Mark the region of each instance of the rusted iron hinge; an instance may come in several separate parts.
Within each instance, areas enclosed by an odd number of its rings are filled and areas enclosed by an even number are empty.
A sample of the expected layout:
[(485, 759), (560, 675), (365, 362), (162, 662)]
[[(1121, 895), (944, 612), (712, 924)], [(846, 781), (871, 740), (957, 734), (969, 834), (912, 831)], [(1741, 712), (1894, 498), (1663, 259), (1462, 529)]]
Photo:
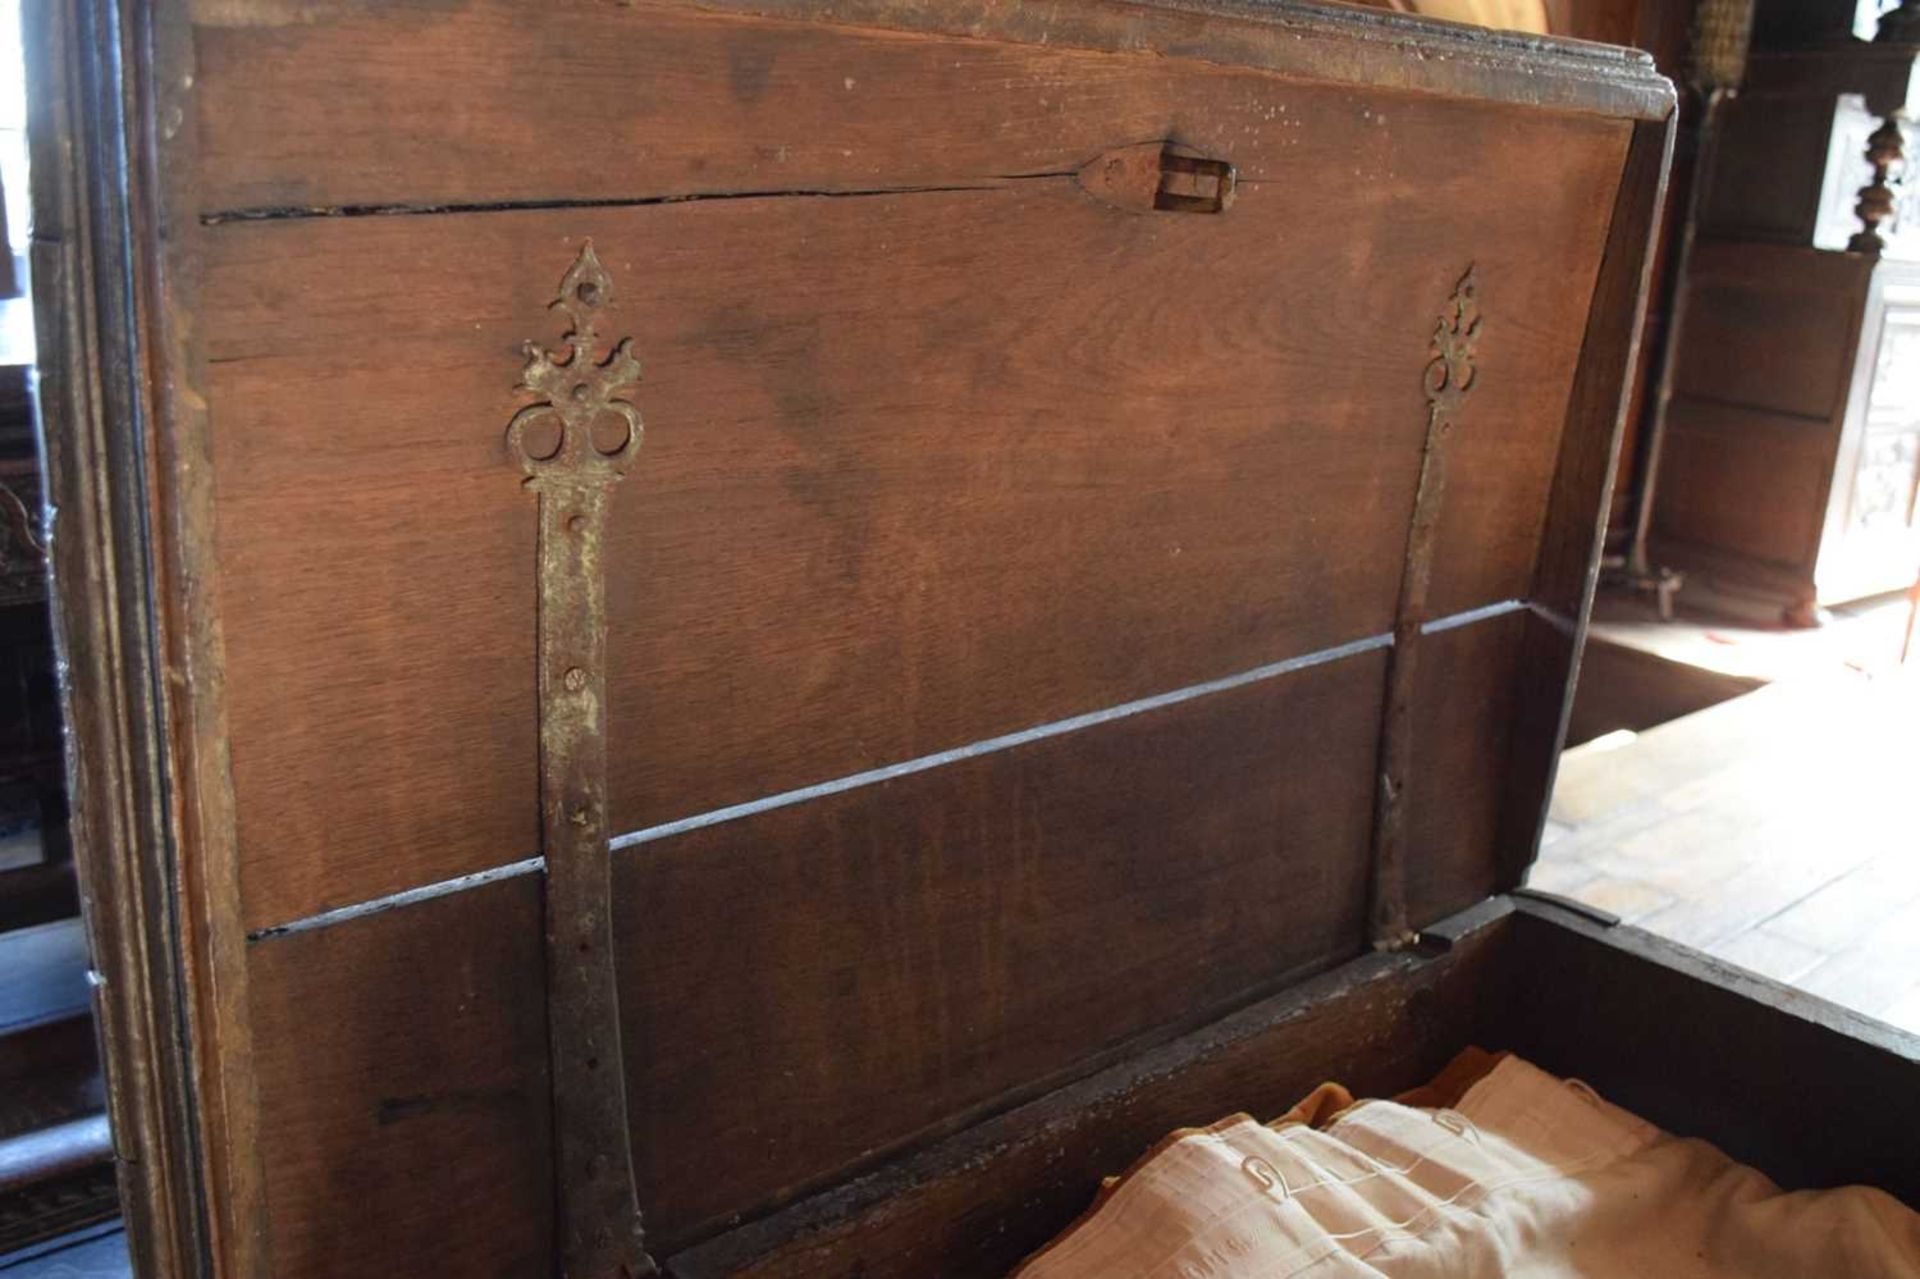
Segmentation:
[(508, 449), (538, 504), (538, 624), (539, 778), (545, 876), (546, 956), (556, 1204), (556, 1274), (563, 1279), (627, 1279), (656, 1273), (644, 1246), (632, 1165), (611, 923), (611, 870), (606, 809), (605, 590), (603, 561), (606, 513), (611, 489), (629, 468), (641, 445), (641, 415), (621, 394), (641, 376), (627, 339), (598, 361), (597, 316), (612, 300), (612, 281), (588, 242), (564, 279), (554, 307), (570, 320), (564, 357), (530, 342), (520, 388), (542, 398), (515, 414), (507, 431)]
[(1396, 949), (1412, 941), (1406, 893), (1405, 791), (1410, 772), (1413, 727), (1412, 708), (1418, 652), (1432, 574), (1434, 548), (1446, 484), (1446, 448), (1458, 412), (1475, 379), (1474, 355), (1481, 327), (1474, 269), (1469, 265), (1437, 320), (1424, 377), (1428, 419), (1420, 471), (1408, 534), (1390, 655), (1380, 737), (1372, 868), (1371, 936), (1375, 948)]

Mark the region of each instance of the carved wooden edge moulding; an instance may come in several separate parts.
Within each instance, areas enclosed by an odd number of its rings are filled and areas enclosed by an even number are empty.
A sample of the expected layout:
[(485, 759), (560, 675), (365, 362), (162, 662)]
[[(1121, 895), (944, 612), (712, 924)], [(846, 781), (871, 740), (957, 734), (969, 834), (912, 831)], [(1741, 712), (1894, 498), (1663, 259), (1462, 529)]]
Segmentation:
[(1388, 667), (1380, 738), (1372, 864), (1371, 937), (1375, 947), (1390, 950), (1412, 940), (1406, 894), (1405, 814), (1404, 793), (1411, 766), (1413, 698), (1418, 647), (1427, 612), (1436, 534), (1444, 504), (1447, 444), (1465, 399), (1476, 383), (1475, 357), (1482, 327), (1475, 267), (1469, 265), (1438, 314), (1422, 378), (1427, 406), (1427, 422), (1418, 480), (1408, 533)]
[(1878, 256), (1888, 247), (1882, 225), (1893, 220), (1899, 209), (1900, 188), (1904, 183), (1899, 175), (1905, 167), (1906, 158), (1903, 128), (1904, 113), (1897, 111), (1885, 118), (1867, 140), (1865, 156), (1870, 172), (1869, 182), (1858, 191), (1855, 212), (1863, 228), (1851, 237), (1848, 246), (1849, 251)]
[(632, 1166), (611, 922), (611, 869), (606, 808), (605, 581), (603, 558), (608, 497), (639, 451), (642, 435), (641, 414), (624, 396), (642, 372), (625, 338), (600, 360), (598, 319), (613, 300), (613, 282), (588, 241), (566, 275), (553, 305), (569, 322), (562, 353), (529, 342), (519, 389), (541, 398), (516, 412), (506, 432), (509, 453), (537, 500), (539, 782), (544, 878), (550, 1079), (552, 1088), (556, 1274), (568, 1279), (624, 1279), (656, 1273), (645, 1246)]

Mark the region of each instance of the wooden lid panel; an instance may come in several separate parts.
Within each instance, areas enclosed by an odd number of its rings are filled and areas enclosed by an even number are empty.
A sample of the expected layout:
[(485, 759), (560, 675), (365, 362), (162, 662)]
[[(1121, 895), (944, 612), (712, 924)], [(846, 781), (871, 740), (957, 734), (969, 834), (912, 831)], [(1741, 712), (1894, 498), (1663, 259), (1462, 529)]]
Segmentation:
[(616, 933), (631, 946), (620, 974), (638, 1179), (659, 1228), (672, 1238), (812, 1185), (973, 1114), (1083, 1072), (1089, 1064), (1215, 1014), (1363, 948), (1375, 728), (1346, 713), (1378, 693), (1385, 651), (1372, 652), (616, 854)]
[[(1121, 141), (1171, 137), (1209, 151), (1227, 150), (1249, 175), (1284, 177), (1290, 133), (1310, 111), (1316, 128), (1371, 129), (1357, 109), (1385, 89), (1409, 107), (1439, 93), (1480, 98), (1496, 111), (1518, 103), (1621, 117), (1665, 115), (1672, 92), (1641, 53), (1508, 36), (1293, 0), (1194, 4), (1059, 0), (1044, 6), (899, 3), (895, 0), (726, 0), (722, 2), (551, 0), (533, 11), (518, 1), (194, 0), (195, 97), (200, 106), (196, 211), (215, 218), (282, 210), (463, 207), (778, 191), (892, 189), (1072, 170)], [(1327, 96), (1351, 92), (1346, 112), (1325, 112)], [(1406, 56), (1416, 35), (1427, 56)]]
[[(766, 812), (615, 853), (616, 920), (635, 1167), (652, 1237), (669, 1248), (980, 1112), (1081, 1073), (1120, 1050), (1206, 1018), (1360, 949), (1366, 903), (1374, 726), (1343, 711), (1378, 692), (1386, 654), (1381, 648), (809, 803)], [(506, 1254), (538, 1257), (548, 1203), (538, 878), (529, 875), (255, 943), (252, 977), (261, 1103), (275, 1126), (266, 1156), (279, 1275), (337, 1274), (345, 1256), (376, 1256), (396, 1266), (428, 1256), (450, 1175)], [(349, 1243), (337, 1228), (343, 1198), (372, 1185)]]
[[(538, 1274), (604, 1240), (638, 1266), (626, 1164), (661, 1258), (802, 1197), (898, 1186), (962, 1129), (997, 1187), (931, 1198), (1016, 1251), (1001, 1204), (1020, 1197), (1033, 1239), (1048, 1202), (983, 1121), (1116, 1062), (1161, 1072), (1150, 1046), (1347, 960), (1519, 875), (1537, 841), (1578, 651), (1667, 150), (1672, 93), (1644, 57), (1293, 0), (547, 0), (89, 0), (37, 7), (36, 163), (76, 181), (41, 184), (50, 462), (80, 781), (75, 818), (107, 969), (101, 995), (142, 1267), (223, 1274)], [(551, 299), (590, 241), (613, 276), (593, 355), (630, 337), (648, 433), (617, 491), (562, 468), (539, 506), (506, 446), (529, 345), (564, 342)], [(1432, 1046), (1424, 996), (1346, 1033)], [(546, 376), (540, 397), (571, 419), (595, 394)], [(922, 1258), (974, 1228), (918, 1230)], [(1191, 191), (1232, 167), (1232, 203)]]
[[(1436, 614), (1526, 596), (1625, 128), (1603, 122), (1453, 117), (1473, 104), (1437, 104), (1382, 127), (1365, 168), (1309, 127), (1297, 131), (1294, 180), (1248, 184), (1224, 216), (1126, 213), (1091, 199), (1069, 178), (1031, 179), (980, 191), (705, 202), (640, 208), (281, 220), (211, 228), (201, 317), (215, 477), (231, 736), (247, 924), (253, 930), (520, 859), (535, 852), (532, 503), (501, 452), (523, 340), (559, 337), (545, 301), (587, 236), (617, 280), (611, 319), (647, 367), (635, 397), (650, 425), (633, 477), (614, 498), (609, 536), (613, 828), (639, 831), (1364, 639), (1390, 630), (1427, 411), (1420, 386), (1436, 314), (1473, 263), (1489, 325), (1436, 555)], [(1498, 148), (1449, 141), (1469, 125), (1497, 129)]]

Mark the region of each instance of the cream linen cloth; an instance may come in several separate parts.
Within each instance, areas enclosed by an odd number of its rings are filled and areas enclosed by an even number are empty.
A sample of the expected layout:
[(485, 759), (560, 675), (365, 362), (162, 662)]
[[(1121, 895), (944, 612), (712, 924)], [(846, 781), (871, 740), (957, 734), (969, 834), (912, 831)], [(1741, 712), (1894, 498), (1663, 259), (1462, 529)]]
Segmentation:
[(1509, 1056), (1465, 1093), (1455, 1110), (1424, 1110), (1386, 1101), (1360, 1102), (1320, 1131), (1298, 1124), (1270, 1129), (1243, 1115), (1176, 1136), (1136, 1167), (1077, 1225), (1015, 1272), (1019, 1279), (1285, 1279), (1291, 1276), (1495, 1276), (1659, 1279), (1920, 1278), (1920, 1217), (1881, 1191), (1858, 1187), (1790, 1194), (1701, 1141), (1677, 1139), (1572, 1083)]

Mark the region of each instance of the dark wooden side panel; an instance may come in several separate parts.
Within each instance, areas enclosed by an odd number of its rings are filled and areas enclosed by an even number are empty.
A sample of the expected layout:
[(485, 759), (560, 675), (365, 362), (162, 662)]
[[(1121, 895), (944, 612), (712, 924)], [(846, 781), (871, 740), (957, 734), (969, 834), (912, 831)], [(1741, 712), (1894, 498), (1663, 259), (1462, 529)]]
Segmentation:
[(1699, 254), (1689, 287), (1688, 333), (1652, 529), (1661, 561), (1732, 586), (1785, 594), (1789, 602), (1811, 607), (1818, 559), (1874, 261), (1870, 257), (1780, 245), (1708, 243)]
[(774, 1200), (1015, 1090), (1033, 1090), (1140, 1036), (1213, 1013), (1301, 971), (1350, 957), (1362, 947), (1374, 723), (1385, 658), (1377, 652), (617, 854), (616, 923), (629, 962), (622, 971), (637, 1173), (651, 1233), (669, 1247), (695, 1229)]
[(668, 1270), (677, 1279), (823, 1279), (850, 1275), (869, 1279), (982, 1279), (1000, 1275), (1063, 1228), (1090, 1203), (1102, 1177), (1120, 1172), (1172, 1129), (1211, 1122), (1239, 1110), (1271, 1119), (1325, 1079), (1340, 1079), (1360, 1095), (1389, 1095), (1427, 1081), (1467, 1042), (1484, 1008), (1501, 1003), (1508, 972), (1505, 927), (1497, 920), (1472, 929), (1444, 956), (1372, 955), (956, 1136), (921, 1155), (669, 1259)]
[(1762, 249), (1709, 243), (1697, 254), (1689, 276), (1688, 333), (1676, 379), (1676, 394), (1764, 409), (1824, 423), (1845, 400), (1854, 344), (1845, 337), (1858, 329), (1872, 267), (1868, 259), (1795, 248)]
[[(1835, 103), (1832, 94), (1764, 94), (1733, 94), (1724, 105), (1720, 132), (1715, 141), (1714, 170), (1700, 221), (1705, 234), (1735, 239), (1811, 243), (1819, 211), (1821, 177), (1825, 172), (1834, 131)], [(1800, 7), (1783, 6), (1780, 12)]]
[(1636, 124), (1612, 208), (1604, 255), (1595, 288), (1529, 597), (1538, 610), (1525, 631), (1516, 679), (1506, 799), (1494, 853), (1500, 888), (1517, 887), (1535, 856), (1566, 732), (1600, 560), (1607, 510), (1629, 398), (1628, 376), (1637, 359), (1657, 229), (1674, 139), (1673, 120)]
[(1671, 120), (1635, 125), (1613, 201), (1598, 278), (1592, 293), (1562, 447), (1552, 480), (1546, 522), (1538, 549), (1530, 599), (1565, 618), (1583, 620), (1595, 586), (1606, 503), (1615, 474), (1619, 438), (1627, 405), (1626, 371), (1632, 367), (1642, 332), (1653, 245), (1673, 142)]
[(324, 928), (253, 943), (250, 973), (274, 1276), (279, 1278), (432, 1275), (540, 1279), (552, 1275), (549, 1113), (539, 880), (523, 877)]
[[(1288, 151), (1299, 179), (1248, 184), (1226, 215), (1131, 214), (1091, 200), (1068, 178), (1037, 178), (974, 191), (232, 224), (211, 228), (204, 312), (246, 923), (253, 929), (527, 856), (534, 847), (533, 506), (500, 454), (524, 338), (558, 337), (544, 304), (586, 235), (618, 281), (610, 323), (636, 339), (649, 432), (634, 473), (614, 499), (609, 533), (612, 804), (615, 829), (641, 828), (912, 758), (1383, 632), (1389, 625), (1426, 412), (1420, 386), (1435, 314), (1471, 261), (1489, 315), (1458, 504), (1441, 528), (1434, 607), (1444, 612), (1525, 594), (1543, 516), (1542, 478), (1555, 455), (1626, 126), (1494, 113), (1468, 103), (1335, 102), (1320, 88)], [(1250, 122), (1280, 104), (1251, 97), (1237, 110)]]
[(1920, 1128), (1920, 1039), (1630, 927), (1607, 929), (1549, 905), (1526, 903), (1514, 923), (1515, 1001), (1507, 1012), (1481, 1030), (1483, 1041), (1519, 1052), (1548, 1070), (1585, 1079), (1607, 1098), (1679, 1135), (1702, 1137), (1792, 1189), (1870, 1183), (1920, 1208), (1920, 1149), (1911, 1138)]
[(1662, 544), (1685, 543), (1715, 548), (1811, 574), (1819, 545), (1839, 436), (1839, 421), (1815, 420), (1737, 405), (1679, 397), (1672, 404), (1662, 463), (1662, 481), (1676, 496), (1661, 505), (1658, 517)]

